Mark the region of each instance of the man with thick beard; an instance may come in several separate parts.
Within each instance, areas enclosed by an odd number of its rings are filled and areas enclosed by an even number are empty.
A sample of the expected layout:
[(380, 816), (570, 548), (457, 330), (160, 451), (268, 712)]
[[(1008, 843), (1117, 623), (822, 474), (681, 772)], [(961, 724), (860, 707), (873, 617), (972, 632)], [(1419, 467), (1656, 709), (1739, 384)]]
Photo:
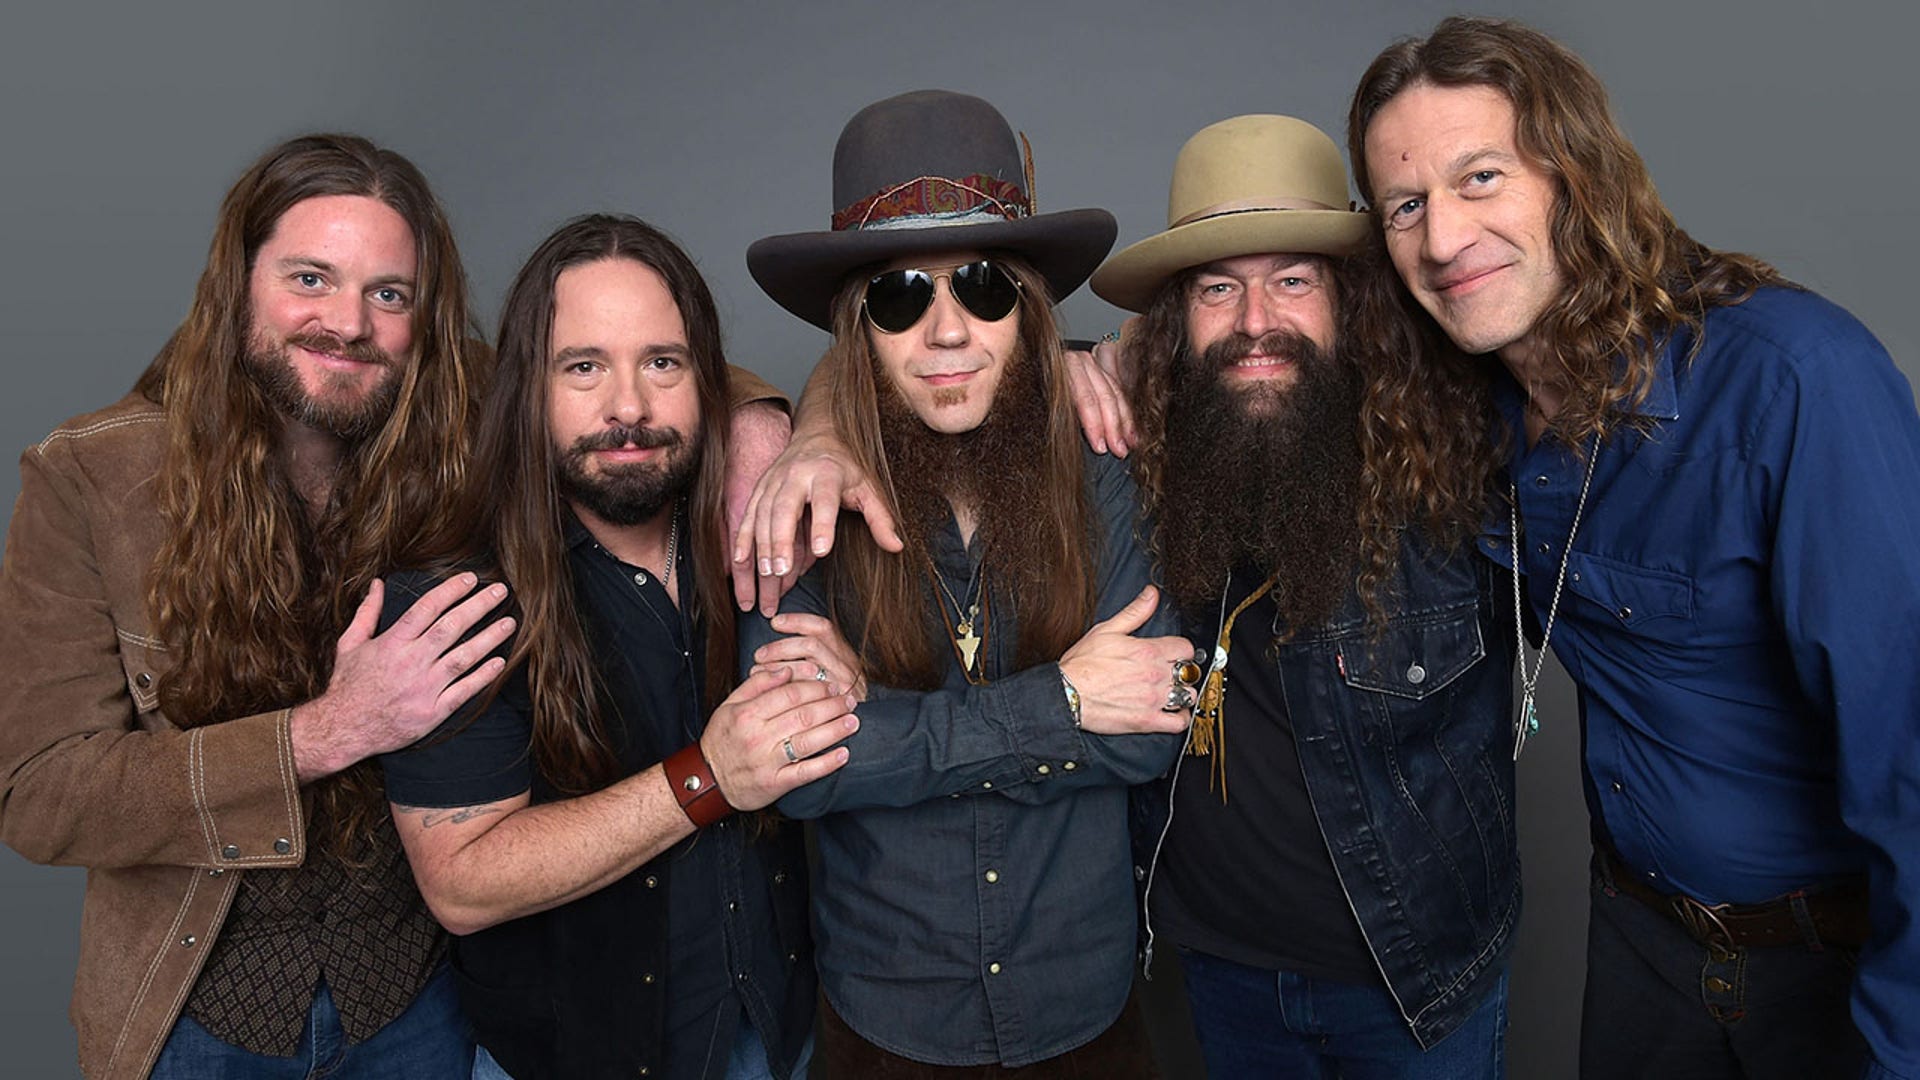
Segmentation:
[[(806, 927), (805, 859), (797, 827), (731, 818), (840, 767), (847, 754), (830, 748), (856, 726), (847, 687), (791, 678), (789, 669), (756, 674), (737, 686), (722, 504), (728, 443), (728, 375), (713, 298), (690, 258), (666, 236), (635, 218), (594, 214), (563, 225), (535, 251), (506, 294), (497, 371), (479, 427), (475, 474), (489, 479), (453, 511), (465, 524), (454, 547), (422, 553), (427, 564), (485, 566), (512, 585), (520, 619), (503, 687), (418, 746), (385, 758), (388, 797), (423, 896), (453, 934), (455, 979), (483, 1050), (475, 1077), (568, 1078), (659, 1076), (681, 1080), (805, 1076), (815, 987)], [(404, 610), (403, 595), (432, 589), (438, 575), (396, 574), (388, 615)]]
[(1166, 584), (1196, 642), (1212, 655), (1186, 756), (1162, 791), (1143, 835), (1149, 955), (1157, 933), (1176, 943), (1199, 1040), (1213, 1076), (1500, 1077), (1508, 955), (1519, 908), (1512, 759), (1507, 749), (1511, 636), (1490, 591), (1491, 570), (1468, 543), (1479, 521), (1458, 512), (1404, 513), (1371, 497), (1375, 473), (1419, 448), (1361, 428), (1367, 372), (1392, 363), (1386, 343), (1346, 306), (1350, 254), (1370, 226), (1367, 215), (1348, 210), (1346, 174), (1334, 142), (1307, 122), (1259, 114), (1217, 122), (1192, 137), (1175, 162), (1167, 230), (1117, 253), (1092, 276), (1096, 294), (1145, 316), (1125, 343), (1139, 443), (1133, 457), (1148, 512), (1157, 515)]
[(834, 335), (821, 372), (833, 427), (897, 512), (905, 552), (891, 555), (859, 533), (802, 579), (772, 623), (751, 621), (743, 637), (755, 663), (856, 686), (859, 723), (844, 768), (781, 799), (782, 812), (816, 821), (820, 858), (813, 905), (824, 999), (822, 1055), (834, 1077), (991, 1077), (1013, 1066), (1032, 1076), (1138, 1076), (1152, 1073), (1152, 1052), (1129, 996), (1135, 937), (1125, 787), (1161, 774), (1174, 753), (1190, 690), (1171, 676), (1192, 651), (1180, 637), (1130, 637), (1169, 625), (1148, 585), (1148, 557), (1135, 541), (1133, 485), (1118, 462), (1085, 454), (1075, 433), (1052, 302), (1078, 287), (1111, 245), (1116, 225), (1104, 210), (1033, 213), (1014, 136), (997, 110), (977, 97), (923, 90), (869, 105), (847, 124), (834, 154), (834, 230), (763, 238), (747, 254), (756, 281), (784, 308)]
[[(1403, 425), (1422, 434), (1472, 432), (1389, 480), (1404, 489), (1496, 476), (1513, 542), (1493, 550), (1525, 577), (1512, 594), (1575, 681), (1594, 852), (1581, 1058), (1583, 1076), (1920, 1077), (1920, 546), (1920, 426), (1909, 385), (1878, 340), (1852, 316), (1750, 256), (1708, 248), (1679, 227), (1613, 116), (1601, 80), (1566, 47), (1519, 23), (1452, 17), (1426, 38), (1394, 43), (1370, 65), (1352, 99), (1347, 136), (1361, 194), (1375, 205), (1386, 260), (1367, 285), (1415, 315), (1422, 329), (1392, 378)], [(1531, 704), (1542, 658), (1522, 664), (1522, 737), (1537, 719)]]
[(25, 453), (0, 586), (0, 835), (28, 859), (89, 868), (73, 1007), (82, 1072), (92, 1078), (283, 1076), (454, 1078), (468, 1075), (473, 1049), (441, 965), (444, 939), (410, 882), (370, 758), (428, 732), (501, 670), (486, 654), (508, 636), (510, 619), (481, 623), (506, 592), (458, 574), (375, 635), (383, 588), (374, 575), (444, 524), (440, 494), (463, 475), (474, 374), (463, 273), (443, 213), (417, 170), (401, 156), (351, 136), (298, 137), (267, 152), (228, 192), (190, 314), (125, 399), (65, 424)]

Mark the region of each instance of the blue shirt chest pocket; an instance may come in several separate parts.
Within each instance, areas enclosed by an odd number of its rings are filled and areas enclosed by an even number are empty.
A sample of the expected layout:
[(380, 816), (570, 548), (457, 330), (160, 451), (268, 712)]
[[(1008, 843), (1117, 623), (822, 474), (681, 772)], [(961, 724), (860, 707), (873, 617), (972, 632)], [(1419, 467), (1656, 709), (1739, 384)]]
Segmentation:
[(1575, 550), (1569, 558), (1566, 587), (1576, 605), (1563, 613), (1563, 617), (1578, 609), (1580, 619), (1595, 620), (1656, 640), (1685, 644), (1693, 635), (1695, 610), (1693, 581), (1682, 573), (1640, 567)]

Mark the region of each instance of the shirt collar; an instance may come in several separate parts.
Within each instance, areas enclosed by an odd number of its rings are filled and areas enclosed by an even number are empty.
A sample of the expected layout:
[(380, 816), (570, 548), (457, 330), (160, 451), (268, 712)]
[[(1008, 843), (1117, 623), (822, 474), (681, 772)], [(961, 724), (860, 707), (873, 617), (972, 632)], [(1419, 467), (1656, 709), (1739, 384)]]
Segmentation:
[[(1653, 380), (1644, 399), (1637, 404), (1622, 407), (1628, 414), (1656, 420), (1674, 421), (1679, 419), (1675, 381), (1675, 357), (1687, 346), (1686, 335), (1680, 335), (1663, 345), (1655, 367)], [(1498, 365), (1498, 373), (1491, 383), (1496, 407), (1513, 432), (1523, 431), (1525, 399), (1523, 392), (1506, 367), (1490, 356), (1486, 361)], [(1625, 364), (1625, 360), (1615, 358), (1616, 371)]]

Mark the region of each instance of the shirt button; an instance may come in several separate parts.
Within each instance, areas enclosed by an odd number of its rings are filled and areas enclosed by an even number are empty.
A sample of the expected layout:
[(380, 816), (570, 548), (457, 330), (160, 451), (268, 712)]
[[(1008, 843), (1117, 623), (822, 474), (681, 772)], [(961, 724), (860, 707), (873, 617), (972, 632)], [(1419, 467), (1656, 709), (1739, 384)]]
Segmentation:
[(991, 789), (993, 785), (991, 781), (983, 781), (981, 785), (983, 789)]
[(736, 977), (737, 981), (744, 983), (748, 980), (748, 973), (744, 972), (737, 973)]
[(1614, 781), (1611, 785), (1611, 791), (1616, 794), (1623, 793), (1624, 789), (1623, 784), (1618, 781)]
[(1649, 880), (1658, 880), (1659, 875), (1657, 871), (1650, 870), (1645, 873), (1645, 877)]
[(1037, 766), (1036, 770), (1039, 775), (1048, 775), (1050, 772), (1050, 766), (1044, 763)]
[(775, 884), (785, 884), (788, 874), (783, 870), (775, 872), (772, 879)]
[(1615, 613), (1617, 618), (1623, 621), (1630, 619), (1633, 613), (1631, 607), (1622, 605)]
[(1063, 763), (1063, 769), (1067, 771), (1074, 771), (1077, 767), (1077, 763), (1072, 761), (1067, 761)]
[(639, 571), (634, 574), (633, 579), (636, 585), (643, 586), (648, 583), (648, 575), (643, 571)]
[(231, 859), (236, 859), (240, 857), (241, 852), (238, 846), (233, 844), (228, 844), (223, 847), (221, 853), (224, 858)]
[(730, 900), (727, 905), (727, 910), (730, 912), (734, 912), (738, 910), (738, 903)]
[(289, 840), (285, 838), (277, 838), (273, 844), (273, 850), (278, 854), (284, 855), (289, 853), (291, 849), (291, 844)]
[(797, 963), (797, 953), (789, 952), (786, 958), (789, 963)]
[(1423, 683), (1427, 675), (1426, 670), (1420, 664), (1416, 663), (1407, 668), (1406, 677), (1409, 683), (1416, 685)]
[(1551, 544), (1543, 541), (1537, 545), (1536, 549), (1537, 553), (1544, 556), (1550, 554), (1551, 550)]
[(653, 875), (648, 875), (644, 880), (645, 886), (649, 889), (657, 888), (658, 883), (658, 878)]
[(990, 869), (984, 873), (984, 880), (990, 884), (998, 883), (999, 877), (997, 870)]
[(988, 969), (990, 974), (998, 975), (1002, 970), (1000, 962), (994, 962), (989, 964)]
[(1136, 865), (1134, 868), (1134, 875), (1137, 880), (1144, 880), (1146, 876), (1146, 868)]
[(1549, 486), (1551, 480), (1544, 474), (1536, 476), (1535, 481), (1536, 486), (1542, 488)]
[(655, 981), (655, 976), (651, 973), (643, 973), (642, 978), (643, 985), (652, 985)]

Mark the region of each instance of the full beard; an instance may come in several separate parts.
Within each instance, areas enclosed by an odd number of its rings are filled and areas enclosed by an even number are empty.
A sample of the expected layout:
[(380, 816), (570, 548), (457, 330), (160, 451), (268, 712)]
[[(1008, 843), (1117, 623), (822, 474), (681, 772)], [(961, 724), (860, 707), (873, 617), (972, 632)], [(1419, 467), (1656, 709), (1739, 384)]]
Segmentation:
[[(559, 456), (556, 483), (562, 497), (611, 525), (635, 526), (651, 519), (691, 485), (700, 458), (701, 438), (697, 432), (690, 440), (675, 429), (623, 425), (579, 438)], [(589, 454), (597, 450), (666, 447), (668, 452), (656, 463), (603, 464), (597, 473), (589, 470)]]
[(1173, 359), (1177, 370), (1168, 411), (1163, 520), (1159, 523), (1168, 589), (1191, 620), (1213, 618), (1228, 574), (1236, 565), (1275, 575), (1275, 602), (1289, 631), (1324, 624), (1350, 590), (1359, 548), (1358, 506), (1361, 459), (1356, 435), (1363, 390), (1359, 372), (1337, 354), (1292, 331), (1278, 331), (1260, 340), (1263, 350), (1291, 358), (1297, 375), (1290, 386), (1229, 386), (1222, 373), (1233, 361), (1252, 352), (1254, 341), (1237, 332), (1195, 357), (1184, 345)]
[[(391, 355), (367, 341), (347, 342), (331, 334), (299, 334), (277, 343), (258, 326), (251, 329), (244, 367), (277, 415), (329, 434), (347, 443), (360, 443), (382, 427), (394, 411), (401, 385)], [(356, 376), (343, 372), (323, 372), (318, 392), (309, 392), (292, 361), (290, 349), (295, 346), (329, 353), (383, 368), (375, 385), (362, 393)]]
[(1021, 348), (1012, 355), (984, 422), (971, 431), (947, 434), (928, 428), (876, 364), (880, 428), (903, 534), (910, 555), (927, 556), (934, 533), (944, 525), (955, 504), (971, 508), (976, 524), (975, 538), (994, 583), (996, 600), (1010, 597), (1017, 607), (1042, 594), (1051, 559), (1043, 526), (1048, 509), (1045, 477), (1050, 407), (1042, 366)]

